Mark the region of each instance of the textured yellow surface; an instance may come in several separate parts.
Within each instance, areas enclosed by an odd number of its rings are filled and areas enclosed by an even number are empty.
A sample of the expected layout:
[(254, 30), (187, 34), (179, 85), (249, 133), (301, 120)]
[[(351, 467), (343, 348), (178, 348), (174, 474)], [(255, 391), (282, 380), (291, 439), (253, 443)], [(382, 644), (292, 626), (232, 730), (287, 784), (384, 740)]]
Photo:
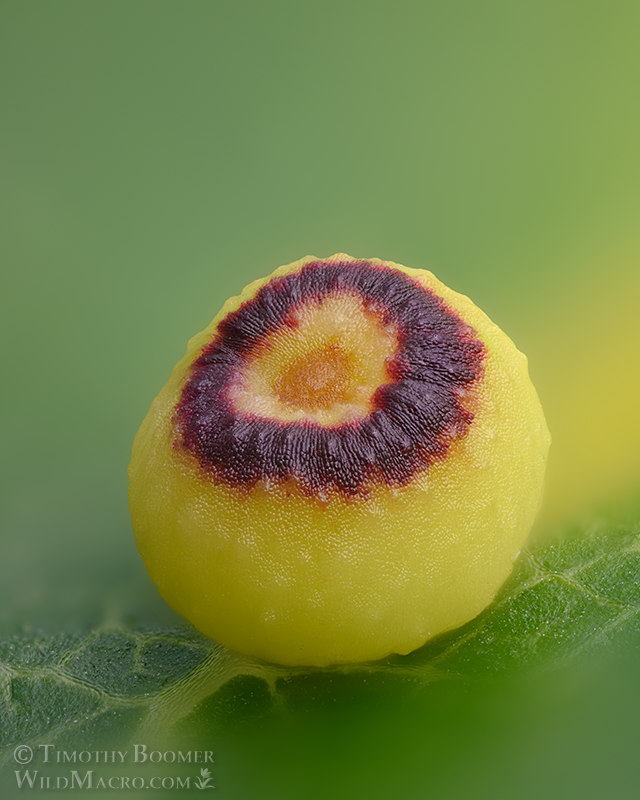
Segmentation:
[(466, 436), (456, 441), (447, 457), (404, 488), (374, 487), (368, 499), (344, 499), (334, 494), (323, 499), (302, 496), (290, 485), (240, 490), (217, 484), (201, 470), (193, 456), (175, 447), (172, 416), (193, 359), (211, 339), (221, 319), (251, 297), (269, 278), (302, 268), (311, 255), (247, 286), (240, 296), (229, 299), (209, 326), (190, 340), (187, 352), (154, 402), (136, 436), (129, 471), (130, 508), (139, 552), (165, 600), (199, 629), (232, 649), (281, 663), (316, 665), (374, 660), (391, 653), (408, 653), (435, 635), (463, 624), (487, 606), (509, 573), (531, 527), (540, 502), (549, 435), (537, 395), (528, 375), (526, 356), (468, 298), (445, 287), (431, 273), (385, 262), (413, 277), (435, 292), (473, 328), (486, 347), (485, 370), (475, 398), (475, 419)]

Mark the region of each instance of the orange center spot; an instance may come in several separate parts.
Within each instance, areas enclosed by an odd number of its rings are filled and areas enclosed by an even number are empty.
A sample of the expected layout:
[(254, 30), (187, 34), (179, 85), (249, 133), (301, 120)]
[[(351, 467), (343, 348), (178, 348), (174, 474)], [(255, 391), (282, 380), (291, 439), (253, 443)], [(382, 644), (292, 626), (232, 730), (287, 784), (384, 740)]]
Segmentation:
[(324, 347), (297, 359), (284, 370), (275, 381), (274, 390), (280, 401), (288, 405), (307, 411), (329, 408), (336, 403), (347, 401), (350, 387), (353, 379), (354, 369), (353, 360), (342, 348), (335, 344), (329, 344)]
[(247, 355), (244, 365), (229, 389), (230, 400), (238, 411), (284, 422), (310, 422), (323, 426), (338, 426), (365, 418), (374, 406), (373, 399), (379, 387), (392, 381), (388, 366), (398, 349), (398, 334), (395, 326), (385, 322), (365, 305), (361, 297), (337, 292), (318, 302), (302, 303), (290, 320), (294, 324), (282, 326), (266, 337)]

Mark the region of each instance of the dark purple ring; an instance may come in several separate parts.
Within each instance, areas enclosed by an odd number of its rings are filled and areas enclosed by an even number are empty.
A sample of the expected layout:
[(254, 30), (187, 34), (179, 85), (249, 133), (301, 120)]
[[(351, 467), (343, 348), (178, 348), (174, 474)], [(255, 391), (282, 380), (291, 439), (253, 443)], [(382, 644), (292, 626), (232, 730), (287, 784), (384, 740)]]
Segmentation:
[[(193, 363), (173, 418), (178, 430), (178, 444), (194, 455), (204, 471), (230, 486), (250, 489), (260, 482), (284, 482), (292, 479), (306, 495), (324, 495), (334, 490), (348, 496), (364, 495), (373, 483), (400, 487), (447, 455), (453, 441), (465, 436), (475, 416), (463, 403), (472, 384), (482, 377), (485, 348), (474, 332), (438, 296), (402, 271), (365, 262), (315, 262), (306, 263), (300, 270), (268, 281), (256, 294), (220, 322), (215, 336)], [(309, 421), (284, 422), (236, 410), (228, 397), (228, 389), (254, 348), (291, 318), (291, 313), (305, 303), (343, 292), (355, 293), (387, 323), (397, 325), (399, 345), (389, 367), (393, 380), (375, 391), (371, 413), (360, 420), (329, 427)]]

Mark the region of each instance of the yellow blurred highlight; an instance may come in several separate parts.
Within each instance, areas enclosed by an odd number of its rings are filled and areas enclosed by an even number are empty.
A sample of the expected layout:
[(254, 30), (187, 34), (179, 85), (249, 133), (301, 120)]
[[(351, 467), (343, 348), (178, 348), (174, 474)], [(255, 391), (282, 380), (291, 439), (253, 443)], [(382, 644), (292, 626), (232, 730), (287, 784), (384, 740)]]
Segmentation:
[(606, 501), (625, 497), (640, 484), (640, 247), (635, 247), (632, 255), (627, 252), (616, 257), (606, 256), (595, 270), (592, 264), (585, 264), (583, 284), (553, 289), (557, 300), (546, 309), (545, 319), (540, 322), (540, 352), (530, 352), (533, 376), (540, 393), (553, 440), (548, 468), (546, 498), (540, 527), (564, 523), (573, 515), (582, 515)]

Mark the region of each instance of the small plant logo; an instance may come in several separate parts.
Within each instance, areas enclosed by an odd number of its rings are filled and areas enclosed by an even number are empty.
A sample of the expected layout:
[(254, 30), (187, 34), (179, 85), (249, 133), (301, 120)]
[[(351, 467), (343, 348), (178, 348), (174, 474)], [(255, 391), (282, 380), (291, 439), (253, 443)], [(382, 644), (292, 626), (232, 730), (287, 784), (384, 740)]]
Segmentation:
[(200, 776), (195, 778), (195, 784), (197, 788), (201, 790), (209, 788), (215, 788), (213, 784), (210, 770), (206, 768), (202, 768), (200, 771)]

